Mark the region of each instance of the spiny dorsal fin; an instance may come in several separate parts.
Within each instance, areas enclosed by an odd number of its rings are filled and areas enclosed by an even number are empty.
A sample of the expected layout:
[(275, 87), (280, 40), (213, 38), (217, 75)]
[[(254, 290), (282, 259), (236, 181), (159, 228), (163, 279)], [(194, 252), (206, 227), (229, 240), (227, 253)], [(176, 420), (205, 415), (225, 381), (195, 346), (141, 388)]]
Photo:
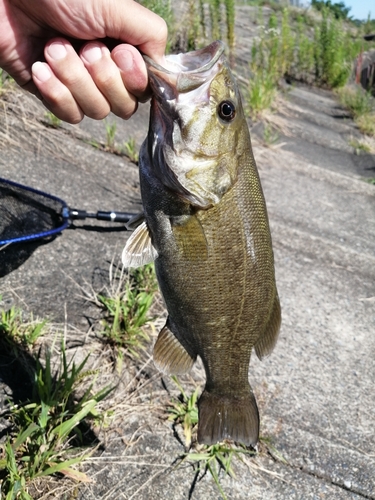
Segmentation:
[(195, 361), (195, 358), (193, 358), (179, 341), (170, 329), (167, 323), (160, 332), (154, 347), (153, 356), (154, 362), (157, 368), (163, 373), (168, 374), (180, 375), (188, 372), (192, 367)]
[(268, 322), (264, 332), (255, 345), (255, 351), (259, 359), (261, 360), (270, 354), (274, 348), (277, 341), (278, 336), (281, 322), (281, 309), (278, 295), (276, 294), (272, 311)]
[(122, 262), (125, 267), (139, 267), (151, 263), (157, 258), (158, 254), (155, 248), (153, 247), (150, 234), (146, 222), (144, 221), (138, 226), (128, 240), (122, 254)]

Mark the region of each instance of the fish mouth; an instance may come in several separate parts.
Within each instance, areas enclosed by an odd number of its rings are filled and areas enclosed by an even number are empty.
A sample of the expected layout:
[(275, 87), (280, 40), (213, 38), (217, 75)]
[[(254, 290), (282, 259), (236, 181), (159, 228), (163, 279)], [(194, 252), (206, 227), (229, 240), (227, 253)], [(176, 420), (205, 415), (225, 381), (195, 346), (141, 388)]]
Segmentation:
[(154, 97), (162, 96), (163, 100), (172, 100), (177, 98), (179, 94), (190, 92), (200, 87), (211, 80), (216, 71), (216, 65), (224, 51), (224, 44), (220, 41), (216, 41), (204, 48), (196, 51), (174, 55), (165, 56), (165, 66), (160, 65), (147, 56), (143, 56), (148, 70), (150, 84)]

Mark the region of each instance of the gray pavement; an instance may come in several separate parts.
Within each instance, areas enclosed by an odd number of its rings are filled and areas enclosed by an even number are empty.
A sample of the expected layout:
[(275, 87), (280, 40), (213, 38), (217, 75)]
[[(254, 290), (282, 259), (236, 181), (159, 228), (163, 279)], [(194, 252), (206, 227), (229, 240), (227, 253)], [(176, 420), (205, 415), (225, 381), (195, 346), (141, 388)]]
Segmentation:
[[(273, 354), (261, 363), (253, 356), (249, 375), (256, 392), (261, 412), (261, 436), (272, 440), (272, 447), (255, 458), (235, 463), (236, 480), (222, 476), (223, 489), (229, 499), (375, 499), (375, 361), (375, 187), (365, 180), (374, 177), (375, 155), (356, 155), (349, 141), (362, 138), (332, 93), (298, 87), (289, 89), (283, 97), (278, 112), (268, 119), (279, 129), (279, 140), (269, 148), (265, 145), (260, 124), (252, 129), (254, 150), (267, 202), (273, 238), (278, 286), (283, 314), (281, 335)], [(137, 210), (140, 202), (136, 167), (125, 158), (98, 150), (83, 141), (89, 138), (104, 141), (105, 128), (103, 123), (86, 120), (79, 126), (53, 130), (40, 125), (45, 110), (19, 92), (0, 108), (0, 123), (7, 124), (9, 133), (0, 135), (0, 175), (61, 196), (71, 205), (79, 208)], [(123, 407), (123, 418), (105, 438), (105, 451), (88, 462), (87, 472), (95, 481), (80, 488), (80, 499), (207, 499), (221, 498), (209, 473), (194, 484), (195, 472), (190, 465), (174, 468), (174, 461), (183, 451), (168, 422), (160, 417), (160, 402), (166, 402), (160, 377), (149, 362), (143, 372), (155, 382), (140, 390), (139, 410), (129, 408), (121, 398), (115, 403)], [(87, 330), (96, 312), (81, 296), (80, 286), (98, 286), (106, 281), (111, 258), (119, 256), (127, 235), (125, 231), (95, 231), (68, 229), (53, 241), (38, 247), (20, 267), (0, 280), (0, 293), (11, 296), (16, 303), (43, 317), (48, 315), (77, 329), (77, 343), (85, 343)], [(117, 121), (117, 142), (135, 137), (138, 145), (147, 132), (147, 105), (129, 122)], [(198, 367), (193, 375), (197, 381), (203, 378)], [(101, 354), (95, 351), (91, 355), (99, 363)], [(158, 400), (155, 410), (149, 402)]]

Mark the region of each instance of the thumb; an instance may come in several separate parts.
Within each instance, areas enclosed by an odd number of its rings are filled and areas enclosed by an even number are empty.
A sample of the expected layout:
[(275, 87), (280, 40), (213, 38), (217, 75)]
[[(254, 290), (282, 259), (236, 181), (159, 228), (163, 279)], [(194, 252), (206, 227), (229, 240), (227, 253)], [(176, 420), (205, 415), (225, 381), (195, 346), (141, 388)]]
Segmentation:
[(143, 53), (147, 55), (157, 62), (161, 62), (163, 59), (167, 41), (168, 31), (167, 25), (164, 19), (138, 3), (132, 0), (113, 0), (106, 5), (106, 15), (103, 20), (105, 24), (103, 27), (107, 36), (127, 43), (135, 46)]

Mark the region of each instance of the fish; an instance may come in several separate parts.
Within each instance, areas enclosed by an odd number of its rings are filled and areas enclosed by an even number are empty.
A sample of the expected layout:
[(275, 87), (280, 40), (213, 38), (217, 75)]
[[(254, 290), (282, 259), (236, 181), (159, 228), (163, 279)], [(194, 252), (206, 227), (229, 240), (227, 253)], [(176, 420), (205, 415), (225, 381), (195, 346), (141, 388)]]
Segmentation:
[(274, 258), (266, 205), (252, 149), (249, 131), (237, 82), (226, 59), (224, 43), (217, 41), (198, 51), (166, 56), (162, 66), (145, 56), (152, 96), (148, 134), (140, 150), (139, 161), (140, 183), (143, 212), (130, 223), (134, 230), (123, 251), (122, 258), (124, 267), (138, 267), (154, 261), (157, 280), (169, 314), (165, 326), (161, 329), (153, 349), (154, 364), (162, 373), (180, 375), (189, 371), (199, 356), (205, 369), (206, 383), (198, 402), (198, 443), (210, 445), (226, 439), (255, 447), (259, 438), (259, 414), (256, 400), (249, 382), (249, 366), (252, 349), (260, 360), (271, 353), (277, 341), (281, 320), (281, 308), (275, 280)]

